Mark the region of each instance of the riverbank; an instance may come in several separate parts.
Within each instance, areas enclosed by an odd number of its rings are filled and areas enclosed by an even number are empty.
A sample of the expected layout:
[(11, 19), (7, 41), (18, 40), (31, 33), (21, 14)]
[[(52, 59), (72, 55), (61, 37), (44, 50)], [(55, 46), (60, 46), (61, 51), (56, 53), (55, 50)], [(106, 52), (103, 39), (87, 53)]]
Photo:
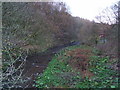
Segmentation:
[(45, 52), (37, 53), (33, 53), (29, 55), (28, 56), (26, 59), (26, 64), (24, 65), (24, 69), (22, 77), (23, 77), (23, 80), (27, 80), (27, 82), (22, 84), (22, 87), (27, 88), (29, 87), (30, 88), (34, 87), (33, 86), (33, 84), (35, 84), (34, 80), (36, 80), (36, 76), (37, 78), (39, 74), (43, 73), (43, 71), (47, 68), (48, 64), (52, 59), (55, 54), (56, 54), (61, 50), (69, 46), (73, 46), (79, 43), (80, 42), (72, 42), (64, 45), (56, 46), (55, 46), (46, 50)]
[[(48, 65), (48, 66), (42, 74), (38, 76), (36, 82), (35, 87), (42, 88), (118, 88), (118, 74), (116, 70), (110, 67), (113, 63), (114, 62), (110, 62), (110, 60), (108, 56), (103, 57), (99, 56), (98, 57), (99, 51), (94, 48), (87, 46), (70, 46), (72, 47), (68, 47), (62, 50), (57, 54), (54, 56)], [(114, 63), (118, 60), (113, 60), (115, 61)]]

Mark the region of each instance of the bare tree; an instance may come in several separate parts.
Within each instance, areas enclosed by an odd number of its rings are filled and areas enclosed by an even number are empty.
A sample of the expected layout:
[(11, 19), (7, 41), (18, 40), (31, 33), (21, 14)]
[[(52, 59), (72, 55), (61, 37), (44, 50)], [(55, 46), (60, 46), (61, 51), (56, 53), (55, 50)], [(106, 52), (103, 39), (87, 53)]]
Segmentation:
[(98, 46), (102, 48), (100, 49), (107, 54), (109, 53), (110, 54), (115, 54), (116, 53), (117, 55), (117, 49), (118, 45), (117, 47), (118, 43), (118, 29), (119, 15), (118, 16), (119, 12), (119, 6), (118, 3), (115, 4), (110, 7), (108, 7), (102, 11), (99, 15), (99, 16), (96, 17), (97, 21), (99, 21), (102, 26), (103, 24), (103, 26), (102, 30), (104, 35), (106, 36), (104, 38), (108, 41), (105, 43)]

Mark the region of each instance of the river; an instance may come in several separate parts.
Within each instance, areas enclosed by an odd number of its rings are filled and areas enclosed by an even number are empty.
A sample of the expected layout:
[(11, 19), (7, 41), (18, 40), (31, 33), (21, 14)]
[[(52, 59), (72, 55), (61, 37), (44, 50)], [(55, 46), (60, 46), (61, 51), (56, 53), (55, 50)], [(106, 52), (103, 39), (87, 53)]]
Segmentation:
[(55, 54), (61, 50), (62, 49), (66, 47), (76, 45), (80, 45), (80, 43), (78, 42), (72, 42), (67, 44), (59, 46), (55, 46), (51, 48), (47, 49), (47, 51), (42, 53), (36, 53), (31, 55), (27, 55), (29, 56), (27, 57), (25, 67), (24, 65), (23, 79), (27, 79), (28, 81), (26, 83), (22, 84), (22, 87), (25, 88), (33, 88), (33, 84), (35, 84), (34, 80), (35, 80), (37, 76), (43, 72), (46, 68), (48, 64), (51, 60), (54, 55)]

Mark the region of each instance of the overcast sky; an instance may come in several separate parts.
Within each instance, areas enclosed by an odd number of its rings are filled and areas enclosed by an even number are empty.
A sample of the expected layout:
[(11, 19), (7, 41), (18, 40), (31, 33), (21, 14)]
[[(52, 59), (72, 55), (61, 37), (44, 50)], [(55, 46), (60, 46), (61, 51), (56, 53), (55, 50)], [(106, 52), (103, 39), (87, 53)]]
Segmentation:
[(120, 0), (62, 0), (66, 2), (70, 9), (71, 14), (74, 16), (78, 16), (86, 19), (93, 20), (95, 19), (95, 15), (96, 17), (101, 11), (107, 7), (111, 6), (112, 5), (118, 1)]

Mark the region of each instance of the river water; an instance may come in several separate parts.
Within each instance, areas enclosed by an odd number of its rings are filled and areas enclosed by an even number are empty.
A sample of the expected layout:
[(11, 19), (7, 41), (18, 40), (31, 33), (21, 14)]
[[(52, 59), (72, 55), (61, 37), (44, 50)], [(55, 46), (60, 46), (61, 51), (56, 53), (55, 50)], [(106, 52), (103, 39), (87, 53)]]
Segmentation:
[(61, 50), (62, 49), (69, 46), (77, 45), (80, 43), (76, 42), (73, 42), (71, 43), (59, 46), (55, 46), (51, 48), (50, 48), (44, 53), (45, 52), (41, 53), (37, 53), (30, 55), (29, 54), (26, 60), (26, 63), (24, 67), (23, 75), (23, 79), (27, 79), (28, 81), (26, 83), (22, 84), (22, 87), (25, 88), (32, 88), (33, 86), (33, 84), (35, 84), (34, 80), (35, 80), (37, 76), (43, 72), (46, 68), (48, 64), (51, 60), (54, 55), (55, 54)]

